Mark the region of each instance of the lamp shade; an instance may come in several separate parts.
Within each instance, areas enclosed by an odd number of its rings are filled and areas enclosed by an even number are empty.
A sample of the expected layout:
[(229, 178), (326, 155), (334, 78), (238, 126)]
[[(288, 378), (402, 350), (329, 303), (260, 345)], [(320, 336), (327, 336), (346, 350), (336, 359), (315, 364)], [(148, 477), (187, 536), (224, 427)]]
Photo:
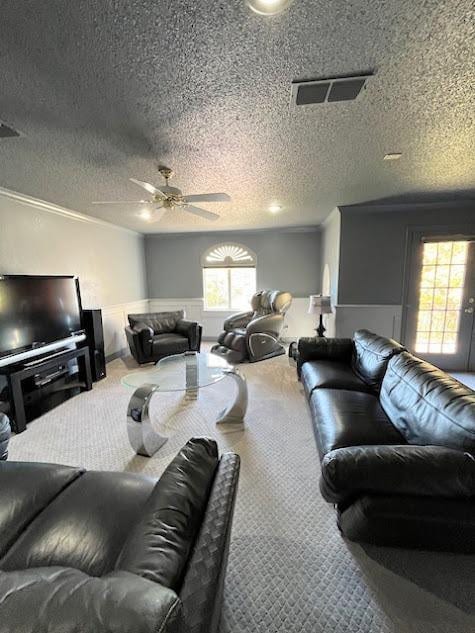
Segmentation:
[(315, 295), (310, 295), (309, 300), (309, 305), (308, 314), (315, 314), (319, 315), (332, 313), (331, 302), (331, 296)]

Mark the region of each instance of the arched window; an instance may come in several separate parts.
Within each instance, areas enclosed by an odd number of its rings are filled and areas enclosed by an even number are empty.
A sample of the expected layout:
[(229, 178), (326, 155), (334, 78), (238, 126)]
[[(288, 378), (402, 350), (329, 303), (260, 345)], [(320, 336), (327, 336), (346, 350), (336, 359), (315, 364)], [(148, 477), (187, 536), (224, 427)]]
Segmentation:
[(218, 310), (225, 311), (244, 310), (249, 308), (251, 296), (256, 292), (256, 255), (242, 244), (226, 243), (211, 247), (202, 255), (204, 306), (205, 310)]

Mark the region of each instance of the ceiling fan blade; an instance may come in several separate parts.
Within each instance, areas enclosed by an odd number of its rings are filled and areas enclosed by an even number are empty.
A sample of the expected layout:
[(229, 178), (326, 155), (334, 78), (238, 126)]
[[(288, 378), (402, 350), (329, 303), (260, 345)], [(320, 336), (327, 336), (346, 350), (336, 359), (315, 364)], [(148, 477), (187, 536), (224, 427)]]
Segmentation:
[(187, 205), (182, 207), (185, 211), (193, 214), (212, 221), (218, 220), (220, 216), (217, 214), (200, 208), (192, 205)]
[(184, 197), (186, 203), (187, 202), (227, 202), (231, 200), (231, 198), (228, 194), (224, 193), (210, 193), (206, 194), (188, 195)]
[(166, 199), (166, 194), (165, 194), (154, 186), (152, 184), (132, 178), (128, 179), (135, 184), (136, 184), (144, 189), (150, 193), (154, 195), (158, 195), (162, 196)]
[(150, 202), (145, 200), (135, 200), (133, 201), (94, 201), (90, 204), (97, 205), (119, 205), (140, 204), (150, 204)]

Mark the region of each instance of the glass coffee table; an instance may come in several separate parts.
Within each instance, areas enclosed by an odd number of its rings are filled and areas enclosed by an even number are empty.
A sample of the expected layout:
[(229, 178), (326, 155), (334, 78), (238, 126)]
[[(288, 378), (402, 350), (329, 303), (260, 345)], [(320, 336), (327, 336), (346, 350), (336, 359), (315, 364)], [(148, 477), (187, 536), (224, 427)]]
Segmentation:
[(150, 457), (169, 439), (152, 428), (149, 411), (151, 397), (158, 392), (185, 392), (187, 399), (197, 399), (199, 390), (216, 383), (227, 377), (232, 378), (238, 387), (233, 402), (218, 414), (216, 423), (225, 423), (242, 424), (246, 413), (248, 400), (247, 385), (245, 379), (237, 369), (218, 356), (210, 353), (186, 352), (187, 353), (165, 357), (149, 370), (131, 373), (122, 378), (122, 384), (135, 389), (129, 402), (127, 414), (127, 430), (130, 443), (137, 454)]

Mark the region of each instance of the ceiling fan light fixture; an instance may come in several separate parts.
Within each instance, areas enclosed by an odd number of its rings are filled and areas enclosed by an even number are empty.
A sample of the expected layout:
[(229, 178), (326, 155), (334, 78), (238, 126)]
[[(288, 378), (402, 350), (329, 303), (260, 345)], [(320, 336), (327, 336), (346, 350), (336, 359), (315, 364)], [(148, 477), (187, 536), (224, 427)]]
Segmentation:
[(142, 209), (140, 213), (140, 217), (144, 220), (150, 220), (152, 216), (151, 211), (148, 209)]
[(278, 14), (285, 10), (294, 0), (247, 0), (247, 4), (251, 10), (260, 15), (269, 16)]

